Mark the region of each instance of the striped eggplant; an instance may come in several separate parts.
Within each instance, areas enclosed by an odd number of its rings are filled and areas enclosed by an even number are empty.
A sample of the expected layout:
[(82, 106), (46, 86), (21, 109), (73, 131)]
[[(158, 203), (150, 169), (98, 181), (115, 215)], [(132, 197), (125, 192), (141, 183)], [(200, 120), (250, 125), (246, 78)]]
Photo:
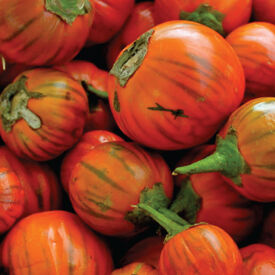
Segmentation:
[(5, 88), (0, 97), (0, 133), (2, 138), (8, 147), (20, 157), (38, 161), (44, 161), (56, 158), (75, 144), (82, 135), (88, 112), (88, 102), (86, 94), (82, 86), (68, 75), (62, 72), (56, 70), (43, 68), (32, 69), (21, 74), (9, 85)]
[(59, 66), (55, 66), (55, 70), (56, 69), (67, 73), (81, 84), (85, 90), (87, 94), (89, 105), (89, 109), (88, 118), (85, 124), (84, 132), (94, 130), (105, 130), (112, 131), (115, 127), (115, 123), (108, 104), (107, 101), (108, 94), (107, 93), (108, 79), (109, 75), (108, 72), (99, 68), (91, 62), (79, 60), (75, 60)]
[[(170, 209), (177, 213), (191, 223), (206, 222), (218, 226), (224, 230), (236, 241), (242, 241), (249, 236), (260, 222), (262, 218), (262, 209), (261, 205), (248, 200), (227, 183), (221, 174), (217, 172), (207, 173), (195, 174), (188, 177), (184, 175), (178, 175), (175, 179), (175, 183), (181, 187), (176, 199), (173, 202)], [(215, 145), (203, 145), (195, 148), (184, 154), (176, 166), (187, 165), (204, 158), (211, 154), (215, 151)]]
[(87, 153), (98, 145), (107, 142), (118, 141), (122, 141), (122, 138), (115, 134), (111, 132), (102, 130), (96, 130), (90, 131), (85, 133), (77, 143), (65, 156), (62, 161), (60, 171), (60, 176), (63, 187), (67, 193), (68, 192), (69, 178), (70, 180), (71, 173), (75, 164), (77, 164), (80, 159)]
[(244, 69), (246, 81), (245, 101), (258, 97), (273, 96), (275, 95), (275, 46), (274, 48), (275, 40), (275, 25), (269, 23), (259, 22), (252, 22), (236, 29), (226, 37), (227, 42), (232, 46), (239, 58)]
[[(155, 0), (154, 10), (154, 14), (156, 22), (160, 23), (171, 20), (186, 19), (196, 21), (209, 26), (213, 28), (218, 26), (218, 30), (222, 29), (222, 32), (229, 33), (239, 26), (244, 24), (248, 22), (250, 18), (251, 14), (252, 6), (252, 0), (184, 0)], [(199, 13), (195, 17), (193, 13), (190, 17), (190, 13), (194, 12), (197, 8), (202, 8)], [(204, 15), (202, 18), (202, 14)]]
[(170, 21), (159, 25), (146, 32), (137, 40), (123, 50), (110, 72), (111, 75), (108, 88), (110, 106), (117, 124), (124, 133), (133, 140), (141, 144), (152, 148), (164, 150), (175, 150), (189, 148), (205, 142), (212, 137), (233, 110), (237, 108), (243, 99), (244, 87), (245, 83), (243, 70), (238, 58), (231, 46), (218, 34), (211, 29), (195, 22), (181, 21)]
[(242, 259), (238, 247), (232, 238), (222, 229), (213, 225), (204, 223), (194, 224), (189, 223), (170, 210), (163, 208), (157, 208), (147, 203), (139, 203), (138, 207), (144, 211), (162, 226), (168, 233), (166, 237), (166, 242), (161, 252), (158, 266), (160, 275), (173, 275), (177, 274), (200, 275), (215, 275), (219, 274), (228, 275), (242, 275)]
[(275, 274), (275, 249), (266, 245), (259, 243), (255, 243), (241, 248), (240, 250), (243, 260), (243, 275), (271, 275)]
[(86, 44), (91, 45), (104, 43), (111, 39), (121, 28), (132, 11), (134, 4), (135, 0), (94, 0), (95, 12), (94, 21), (91, 27)]
[(1, 251), (1, 262), (10, 275), (38, 274), (42, 275), (47, 274), (94, 275), (110, 275), (113, 267), (111, 254), (106, 244), (85, 225), (77, 215), (64, 211), (47, 211), (49, 212), (38, 213), (28, 216), (15, 225), (5, 238), (2, 244)]
[(261, 202), (270, 202), (275, 201), (275, 121), (275, 97), (261, 97), (247, 102), (240, 107), (231, 114), (228, 120), (217, 136), (217, 144), (216, 151), (211, 155), (203, 159), (186, 166), (176, 168), (173, 174), (184, 174), (189, 175), (198, 173), (213, 172), (220, 172), (223, 176), (225, 180), (244, 196), (249, 199)]
[(2, 234), (11, 228), (16, 221), (21, 217), (24, 211), (25, 197), (24, 190), (21, 183), (15, 173), (11, 170), (4, 167), (0, 167), (0, 234)]
[(29, 161), (20, 159), (12, 152), (5, 146), (0, 146), (0, 169), (6, 169), (15, 173), (18, 178), (24, 192), (24, 211), (20, 217), (28, 215), (37, 212), (58, 209), (61, 205), (62, 201), (61, 188), (56, 176), (52, 170), (47, 164), (43, 163), (38, 163), (33, 161)]
[(0, 16), (1, 20), (0, 31), (0, 53), (9, 61), (16, 63), (21, 63), (38, 66), (66, 63), (75, 57), (84, 45), (88, 36), (91, 24), (92, 24), (94, 15), (94, 0), (75, 0), (71, 1), (65, 0), (4, 0), (0, 0)]
[(69, 196), (75, 211), (91, 228), (103, 234), (113, 236), (131, 236), (145, 229), (152, 220), (144, 215), (134, 206), (140, 201), (149, 199), (152, 204), (167, 206), (172, 196), (173, 188), (171, 173), (167, 165), (161, 157), (155, 153), (149, 153), (136, 144), (123, 141), (101, 143), (80, 158), (73, 168), (71, 174), (69, 184)]

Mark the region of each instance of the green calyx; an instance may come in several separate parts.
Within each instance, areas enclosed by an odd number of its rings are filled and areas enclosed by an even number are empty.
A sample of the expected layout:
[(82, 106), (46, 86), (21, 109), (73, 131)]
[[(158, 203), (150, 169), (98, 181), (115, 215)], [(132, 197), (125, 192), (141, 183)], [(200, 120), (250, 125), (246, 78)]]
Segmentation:
[[(163, 208), (167, 208), (170, 202), (170, 200), (166, 195), (163, 189), (162, 183), (158, 183), (154, 184), (153, 188), (146, 188), (141, 192), (140, 199), (139, 203), (146, 204), (144, 205), (149, 205), (155, 209)], [(135, 205), (133, 205), (134, 209), (127, 214), (126, 219), (134, 224), (138, 227), (143, 227), (149, 224), (153, 221), (152, 220), (144, 211)]]
[(225, 16), (221, 13), (218, 11), (213, 9), (210, 5), (206, 4), (201, 4), (195, 11), (191, 13), (189, 12), (181, 11), (179, 16), (181, 20), (186, 20), (196, 22), (207, 26), (211, 28), (219, 33), (224, 36), (225, 34), (222, 24), (222, 22)]
[(156, 183), (151, 189), (147, 188), (142, 192), (140, 198), (140, 202), (136, 205), (134, 210), (132, 212), (132, 216), (134, 212), (138, 217), (142, 218), (148, 222), (152, 219), (154, 220), (165, 229), (168, 233), (165, 239), (168, 240), (177, 234), (189, 228), (198, 225), (196, 224), (191, 224), (186, 221), (179, 216), (174, 212), (168, 209), (169, 203), (170, 203), (170, 199), (166, 197), (163, 187), (161, 183)]
[(242, 187), (241, 174), (250, 174), (250, 168), (243, 158), (238, 148), (236, 132), (233, 128), (230, 128), (225, 138), (224, 139), (217, 135), (217, 144), (216, 151), (211, 155), (202, 160), (198, 161), (186, 166), (179, 167), (174, 170), (172, 174), (174, 175), (181, 174), (191, 175), (191, 174), (211, 172), (219, 172), (228, 178), (230, 178), (234, 183), (240, 187)]
[(192, 186), (191, 180), (188, 178), (183, 181), (182, 181), (180, 190), (177, 195), (177, 196), (173, 202), (169, 209), (174, 212), (183, 216), (186, 220), (192, 224), (196, 222), (197, 215), (199, 211), (201, 208), (202, 200), (200, 196), (195, 192)]
[(17, 120), (24, 119), (27, 123), (32, 129), (39, 129), (41, 126), (41, 122), (40, 118), (27, 107), (28, 101), (31, 98), (39, 98), (44, 96), (40, 93), (36, 92), (29, 92), (26, 87), (27, 76), (22, 75), (19, 80), (7, 86), (2, 93), (0, 97), (0, 110), (2, 121), (3, 127), (7, 133), (9, 132), (14, 124), (15, 124)]
[(82, 15), (84, 15), (90, 12), (92, 8), (91, 4), (89, 0), (45, 0), (45, 6), (47, 10), (48, 11), (53, 13), (59, 16), (67, 23), (71, 25), (73, 23), (77, 16)]
[(140, 38), (133, 42), (130, 47), (123, 52), (119, 58), (115, 63), (110, 71), (110, 74), (114, 75), (118, 79), (120, 86), (124, 87), (127, 83), (129, 78), (133, 75), (140, 66), (147, 52), (147, 51), (149, 40), (155, 30), (151, 29), (140, 36)]

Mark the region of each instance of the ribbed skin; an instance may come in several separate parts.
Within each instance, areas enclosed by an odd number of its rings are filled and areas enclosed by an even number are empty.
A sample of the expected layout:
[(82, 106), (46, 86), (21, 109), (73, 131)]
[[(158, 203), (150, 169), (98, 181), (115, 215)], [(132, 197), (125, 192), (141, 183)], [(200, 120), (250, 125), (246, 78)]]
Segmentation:
[(49, 274), (92, 275), (110, 275), (113, 266), (110, 252), (106, 245), (91, 231), (84, 224), (77, 215), (63, 211), (52, 211), (48, 212), (38, 213), (23, 219), (13, 227), (4, 240), (2, 247), (2, 264), (8, 270), (10, 275), (23, 275), (36, 274), (45, 275)]
[(241, 174), (242, 188), (235, 185), (228, 177), (227, 180), (233, 187), (246, 197), (252, 200), (266, 202), (270, 202), (275, 201), (275, 134), (275, 122), (274, 118), (275, 114), (275, 97), (263, 97), (252, 100), (243, 105), (234, 112), (231, 115), (224, 127), (220, 132), (219, 135), (224, 138), (229, 130), (232, 128), (236, 131), (237, 143), (240, 153), (250, 169), (250, 173)]
[[(92, 63), (87, 61), (78, 60), (74, 60), (68, 63), (58, 66), (54, 68), (64, 72), (65, 72), (72, 76), (76, 80), (80, 82), (80, 83), (85, 82), (84, 87), (85, 89), (85, 83), (91, 86), (95, 89), (100, 91), (107, 92), (108, 81), (109, 75), (107, 71), (100, 69)], [(89, 104), (89, 111), (87, 120), (85, 126), (84, 131), (99, 130), (105, 130), (112, 131), (115, 127), (115, 123), (112, 115), (110, 109), (109, 105), (106, 100), (101, 99), (95, 95), (87, 89), (86, 93), (87, 92)]]
[[(262, 216), (262, 207), (245, 198), (225, 181), (221, 174), (217, 172), (205, 173), (191, 175), (189, 178), (193, 190), (200, 199), (200, 208), (194, 213), (188, 208), (179, 213), (181, 215), (190, 222), (206, 222), (222, 228), (236, 241), (241, 241), (249, 235), (261, 220)], [(182, 157), (177, 166), (181, 166), (189, 164), (199, 160), (213, 153), (215, 149), (215, 145), (202, 145), (188, 152)], [(185, 177), (184, 175), (178, 175), (174, 181), (180, 185)], [(186, 193), (182, 200), (188, 200), (188, 193)]]
[(17, 176), (13, 171), (6, 168), (1, 167), (0, 170), (0, 233), (2, 234), (11, 228), (12, 226), (23, 213), (25, 200), (24, 194), (24, 190)]
[(121, 50), (123, 50), (127, 45), (131, 43), (135, 40), (143, 33), (147, 31), (155, 25), (153, 15), (154, 2), (145, 1), (145, 2), (136, 3), (133, 9), (131, 14), (128, 18), (123, 27), (117, 35), (113, 38), (109, 44), (108, 42), (108, 48), (106, 56), (108, 66), (111, 70), (111, 68), (119, 54)]
[[(88, 112), (88, 102), (86, 94), (82, 86), (68, 75), (62, 72), (50, 69), (39, 69), (39, 68), (23, 72), (22, 75), (28, 76), (26, 86), (29, 91), (41, 93), (42, 97), (29, 99), (27, 107), (41, 119), (41, 127), (38, 129), (32, 129), (24, 119), (17, 120), (12, 127), (11, 131), (7, 132), (3, 127), (2, 121), (0, 124), (0, 130), (1, 136), (8, 147), (20, 157), (38, 161), (45, 161), (55, 158), (73, 146), (82, 135)], [(14, 80), (16, 81), (21, 75)]]
[(274, 46), (275, 42), (275, 25), (273, 24), (262, 22), (253, 22), (240, 27), (236, 29), (226, 37), (227, 42), (232, 46), (239, 58), (245, 72), (246, 84), (245, 101), (258, 97), (271, 96), (275, 96), (275, 81), (274, 77), (275, 73), (275, 50)]
[(75, 211), (91, 228), (103, 234), (114, 236), (124, 236), (136, 234), (140, 229), (144, 229), (144, 218), (141, 216), (135, 217), (134, 222), (128, 221), (126, 217), (136, 208), (132, 207), (139, 202), (141, 193), (146, 188), (152, 188), (154, 184), (162, 182), (165, 193), (168, 198), (172, 198), (173, 188), (171, 173), (167, 165), (161, 157), (154, 157), (137, 145), (127, 142), (117, 141), (115, 142), (109, 142), (98, 145), (83, 156), (74, 167), (70, 178), (69, 191), (70, 198)]
[(158, 275), (158, 271), (151, 267), (151, 266), (141, 262), (136, 262), (115, 270), (110, 274), (113, 275)]
[(170, 1), (162, 0), (155, 0), (155, 6), (154, 4), (156, 22), (159, 23), (164, 22), (170, 20), (175, 20), (179, 19), (179, 15), (181, 11), (189, 12), (193, 12), (200, 4), (208, 4), (216, 10), (220, 12), (225, 16), (223, 22), (223, 27), (226, 33), (229, 33), (236, 28), (241, 25), (246, 24), (249, 20), (251, 15), (252, 5), (252, 0), (196, 0), (168, 0)]
[(94, 0), (89, 0), (92, 7), (91, 11), (87, 14), (77, 17), (71, 25), (62, 20), (59, 16), (46, 10), (45, 5), (45, 1), (41, 0), (0, 0), (0, 16), (1, 20), (0, 31), (0, 52), (9, 60), (16, 63), (22, 63), (39, 66), (66, 63), (75, 57), (81, 49), (86, 41), (90, 27), (93, 21), (94, 11)]
[(56, 176), (52, 170), (45, 164), (41, 164), (36, 162), (30, 161), (22, 160), (18, 158), (5, 146), (0, 146), (0, 167), (14, 172), (18, 178), (22, 187), (24, 191), (24, 210), (21, 216), (25, 216), (37, 212), (58, 209), (61, 205), (62, 201), (61, 188)]
[(246, 246), (240, 249), (241, 254), (243, 258), (244, 265), (244, 271), (243, 275), (271, 275), (275, 274), (275, 249), (272, 248), (266, 245), (260, 244), (261, 243), (257, 243)]
[[(244, 88), (244, 77), (243, 70), (237, 56), (229, 44), (217, 33), (209, 28), (197, 23), (185, 21), (169, 21), (153, 28), (154, 32), (150, 38), (147, 46), (147, 52), (141, 64), (123, 88), (118, 82), (116, 77), (112, 75), (108, 90), (111, 109), (117, 124), (124, 133), (133, 140), (149, 147), (164, 150), (175, 150), (192, 147), (205, 142), (212, 137), (232, 111), (238, 107), (243, 98)], [(170, 111), (151, 110), (156, 108), (157, 104)], [(133, 56), (129, 62), (135, 62)]]
[(65, 156), (62, 161), (60, 173), (62, 185), (66, 192), (68, 192), (68, 186), (71, 173), (74, 167), (83, 156), (98, 145), (107, 142), (118, 141), (122, 141), (122, 138), (111, 132), (102, 130), (96, 130), (94, 131), (86, 132), (81, 138), (78, 142)]
[(218, 227), (211, 225), (197, 225), (177, 234), (166, 243), (160, 255), (159, 270), (159, 275), (182, 275), (186, 274), (191, 275), (215, 275), (219, 274), (228, 275), (242, 275), (242, 259), (238, 247), (228, 234)]
[(125, 22), (127, 18), (131, 13), (134, 5), (135, 0), (94, 0), (95, 10), (94, 22), (91, 27), (87, 42), (86, 41), (87, 45), (104, 43), (111, 39), (121, 28)]

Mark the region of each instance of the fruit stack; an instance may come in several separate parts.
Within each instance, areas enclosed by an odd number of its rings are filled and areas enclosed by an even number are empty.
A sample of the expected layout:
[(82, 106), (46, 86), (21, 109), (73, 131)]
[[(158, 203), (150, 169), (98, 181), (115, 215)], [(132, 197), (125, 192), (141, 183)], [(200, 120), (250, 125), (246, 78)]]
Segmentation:
[(63, 275), (68, 274), (85, 275), (270, 275), (275, 273), (275, 0), (158, 0), (150, 1), (115, 0), (0, 0), (0, 88), (0, 262), (1, 274), (22, 275)]

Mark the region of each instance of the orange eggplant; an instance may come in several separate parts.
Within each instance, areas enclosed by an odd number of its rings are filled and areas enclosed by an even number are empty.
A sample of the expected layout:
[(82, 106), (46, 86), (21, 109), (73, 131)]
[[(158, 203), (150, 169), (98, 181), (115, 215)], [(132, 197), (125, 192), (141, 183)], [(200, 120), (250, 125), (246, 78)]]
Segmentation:
[(141, 144), (155, 149), (166, 150), (175, 150), (189, 148), (205, 142), (211, 138), (222, 125), (227, 118), (239, 105), (243, 98), (245, 83), (243, 69), (237, 56), (233, 49), (221, 36), (211, 29), (195, 22), (181, 21), (170, 21), (154, 27), (143, 35), (137, 40), (123, 50), (110, 72), (111, 76), (108, 88), (110, 106), (115, 119), (122, 132), (135, 141)]
[(275, 94), (275, 49), (273, 45), (275, 44), (275, 25), (269, 23), (259, 22), (252, 22), (236, 29), (226, 37), (227, 42), (232, 46), (239, 58), (244, 69), (246, 84), (246, 88), (244, 101), (259, 97), (274, 96)]
[(5, 238), (2, 244), (1, 262), (10, 275), (17, 275), (38, 274), (42, 275), (53, 274), (69, 274), (110, 275), (113, 265), (110, 252), (105, 243), (86, 226), (77, 215), (64, 211), (49, 211), (35, 214), (28, 216), (15, 225)]
[(231, 114), (227, 122), (217, 136), (217, 145), (215, 153), (201, 160), (186, 166), (175, 168), (174, 175), (179, 173), (189, 175), (198, 173), (213, 172), (219, 172), (223, 175), (225, 180), (244, 196), (252, 200), (263, 202), (270, 202), (275, 201), (275, 143), (275, 97), (263, 97), (248, 101)]
[(82, 86), (68, 75), (62, 72), (56, 70), (43, 68), (32, 69), (21, 74), (9, 85), (5, 88), (0, 97), (0, 129), (1, 137), (9, 148), (19, 157), (39, 161), (44, 161), (56, 158), (75, 144), (82, 135), (88, 112), (88, 102), (86, 94)]
[(77, 0), (73, 1), (63, 0), (26, 0), (22, 1), (18, 0), (0, 0), (0, 16), (1, 20), (0, 31), (0, 52), (9, 62), (18, 63), (23, 63), (29, 65), (42, 66), (46, 65), (61, 64), (69, 61), (75, 57), (84, 45), (88, 36), (91, 24), (92, 24), (94, 15), (94, 0)]

